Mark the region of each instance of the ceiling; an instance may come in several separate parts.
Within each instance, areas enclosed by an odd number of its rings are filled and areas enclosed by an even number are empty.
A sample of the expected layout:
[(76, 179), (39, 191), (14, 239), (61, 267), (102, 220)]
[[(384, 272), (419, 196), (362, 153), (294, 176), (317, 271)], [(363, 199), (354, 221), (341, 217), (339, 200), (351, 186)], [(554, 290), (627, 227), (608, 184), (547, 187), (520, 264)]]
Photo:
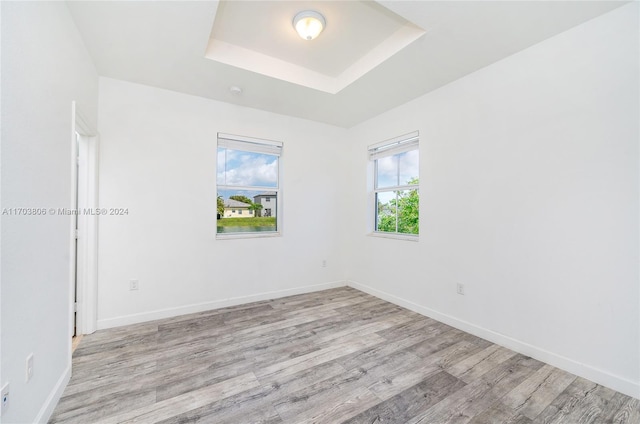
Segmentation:
[[(100, 75), (345, 127), (350, 127), (626, 3), (615, 1), (354, 1), (68, 1), (68, 6)], [(327, 18), (326, 30), (316, 39), (308, 42), (299, 38), (291, 24), (295, 13), (307, 9), (317, 10)], [(231, 93), (230, 86), (241, 87), (242, 94)]]
[[(392, 56), (425, 33), (422, 29), (374, 1), (260, 1), (224, 1), (219, 3), (206, 55), (210, 59), (333, 94), (338, 92)], [(303, 40), (295, 31), (292, 24), (292, 17), (304, 10), (320, 10), (328, 23), (321, 36), (312, 41)]]

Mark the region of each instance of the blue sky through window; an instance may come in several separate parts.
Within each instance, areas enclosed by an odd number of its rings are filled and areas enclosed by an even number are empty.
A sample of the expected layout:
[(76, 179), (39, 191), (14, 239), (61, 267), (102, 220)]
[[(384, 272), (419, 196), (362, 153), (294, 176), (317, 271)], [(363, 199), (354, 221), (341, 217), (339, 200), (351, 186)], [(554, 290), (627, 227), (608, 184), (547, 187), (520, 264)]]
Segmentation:
[(278, 157), (274, 155), (222, 148), (218, 148), (217, 165), (217, 181), (218, 185), (253, 187), (277, 188), (278, 184)]
[(377, 160), (377, 188), (380, 188), (404, 185), (414, 178), (417, 178), (419, 174), (419, 154), (418, 149), (381, 158)]

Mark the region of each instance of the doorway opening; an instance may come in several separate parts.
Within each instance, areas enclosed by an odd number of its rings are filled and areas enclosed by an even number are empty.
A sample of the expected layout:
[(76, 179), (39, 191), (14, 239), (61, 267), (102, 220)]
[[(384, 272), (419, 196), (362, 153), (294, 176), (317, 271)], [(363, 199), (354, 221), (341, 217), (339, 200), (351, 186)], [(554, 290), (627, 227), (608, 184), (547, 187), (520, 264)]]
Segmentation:
[(98, 138), (96, 132), (81, 115), (73, 102), (72, 106), (73, 132), (73, 137), (71, 149), (72, 157), (72, 189), (71, 208), (74, 212), (70, 223), (71, 227), (70, 266), (70, 302), (71, 308), (70, 315), (71, 351), (75, 350), (80, 340), (82, 335), (92, 333), (96, 330), (97, 320), (97, 252), (98, 230)]

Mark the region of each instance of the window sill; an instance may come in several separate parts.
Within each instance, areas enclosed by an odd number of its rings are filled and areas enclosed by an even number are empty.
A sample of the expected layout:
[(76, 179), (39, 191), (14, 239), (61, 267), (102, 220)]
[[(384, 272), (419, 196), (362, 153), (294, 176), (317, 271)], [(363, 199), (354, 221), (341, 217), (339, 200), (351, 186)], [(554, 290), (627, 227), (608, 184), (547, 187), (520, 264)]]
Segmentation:
[(265, 238), (278, 237), (282, 236), (281, 232), (247, 232), (245, 233), (238, 233), (220, 234), (216, 234), (215, 238), (218, 240), (225, 240), (242, 239), (261, 238)]
[(377, 232), (373, 232), (368, 234), (368, 236), (380, 238), (384, 238), (400, 240), (418, 242), (420, 237), (417, 235), (403, 234), (393, 233)]

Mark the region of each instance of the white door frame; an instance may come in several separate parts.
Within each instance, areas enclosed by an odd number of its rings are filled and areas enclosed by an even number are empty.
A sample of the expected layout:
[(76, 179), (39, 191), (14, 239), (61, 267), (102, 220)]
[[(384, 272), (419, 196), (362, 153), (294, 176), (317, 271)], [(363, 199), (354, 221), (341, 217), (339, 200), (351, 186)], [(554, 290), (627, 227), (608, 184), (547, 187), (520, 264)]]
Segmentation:
[[(75, 220), (71, 220), (72, 241), (71, 260), (71, 309), (70, 318), (72, 321), (71, 330), (73, 334), (74, 311), (77, 315), (75, 325), (77, 334), (89, 334), (95, 332), (97, 328), (97, 265), (98, 233), (98, 174), (99, 144), (96, 130), (92, 127), (79, 111), (75, 102), (72, 102), (73, 135), (72, 146), (72, 205), (76, 203), (75, 197), (77, 192), (77, 223), (78, 227), (77, 244), (77, 257), (75, 239), (76, 235)], [(77, 307), (74, 303), (73, 296), (77, 289)], [(76, 142), (76, 132), (79, 136)]]

